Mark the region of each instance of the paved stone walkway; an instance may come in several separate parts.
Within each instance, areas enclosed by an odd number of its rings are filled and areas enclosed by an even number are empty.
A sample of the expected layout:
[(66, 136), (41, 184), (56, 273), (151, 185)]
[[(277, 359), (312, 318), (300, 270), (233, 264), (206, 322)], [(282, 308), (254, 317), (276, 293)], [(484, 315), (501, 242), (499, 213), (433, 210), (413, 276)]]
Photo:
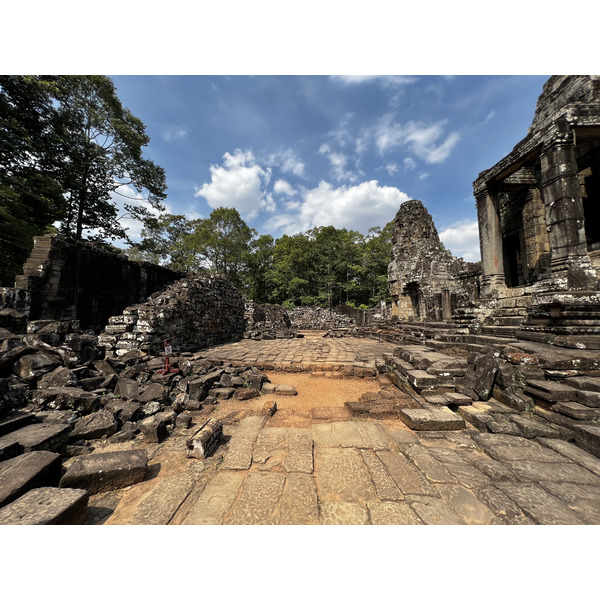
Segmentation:
[(322, 371), (328, 376), (375, 376), (378, 360), (383, 367), (383, 354), (392, 352), (396, 345), (367, 338), (324, 338), (322, 332), (317, 333), (306, 333), (304, 338), (269, 340), (243, 340), (239, 342), (214, 347), (201, 351), (203, 356), (245, 366), (254, 366), (262, 370), (281, 370), (294, 372), (315, 371)]
[[(305, 428), (274, 427), (262, 416), (248, 416), (233, 426), (225, 427), (224, 444), (207, 460), (188, 459), (184, 472), (167, 473), (135, 509), (129, 522), (143, 524), (450, 524), (600, 524), (600, 460), (569, 443), (553, 439), (528, 440), (514, 436), (481, 433), (472, 428), (458, 432), (413, 432), (397, 421), (351, 421), (314, 424)], [(169, 456), (183, 455), (186, 435), (173, 435), (163, 449), (162, 468), (168, 467)], [(90, 500), (90, 514), (102, 510), (107, 500), (100, 495)]]

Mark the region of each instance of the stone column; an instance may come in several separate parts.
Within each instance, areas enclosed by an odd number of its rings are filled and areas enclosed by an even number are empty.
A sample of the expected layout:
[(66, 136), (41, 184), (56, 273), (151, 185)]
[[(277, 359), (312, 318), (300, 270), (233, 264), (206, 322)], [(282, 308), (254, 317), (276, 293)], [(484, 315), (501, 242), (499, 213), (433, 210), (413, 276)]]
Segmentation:
[(487, 186), (483, 186), (482, 188), (475, 190), (478, 218), (482, 264), (481, 296), (484, 298), (497, 297), (506, 287), (504, 272), (502, 245), (502, 235), (496, 200), (494, 196)]
[(544, 150), (540, 157), (542, 176), (542, 192), (545, 209), (546, 223), (549, 233), (551, 252), (550, 268), (552, 272), (553, 286), (558, 290), (598, 289), (598, 280), (588, 257), (584, 225), (584, 214), (579, 182), (573, 134), (566, 122), (558, 122), (550, 140), (544, 144)]

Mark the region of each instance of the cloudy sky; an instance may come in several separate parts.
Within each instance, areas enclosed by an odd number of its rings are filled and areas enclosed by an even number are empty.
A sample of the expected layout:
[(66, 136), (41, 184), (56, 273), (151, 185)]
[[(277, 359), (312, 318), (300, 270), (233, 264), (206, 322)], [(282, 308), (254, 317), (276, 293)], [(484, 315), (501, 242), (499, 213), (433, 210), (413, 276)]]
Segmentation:
[(146, 124), (151, 140), (144, 154), (166, 170), (168, 189), (167, 210), (192, 218), (207, 217), (215, 207), (235, 207), (253, 229), (278, 237), (328, 225), (366, 232), (370, 227), (386, 225), (406, 199), (420, 199), (429, 210), (447, 248), (468, 260), (479, 260), (476, 213), (471, 184), (481, 171), (492, 166), (525, 136), (546, 76), (122, 76), (113, 76), (121, 101)]

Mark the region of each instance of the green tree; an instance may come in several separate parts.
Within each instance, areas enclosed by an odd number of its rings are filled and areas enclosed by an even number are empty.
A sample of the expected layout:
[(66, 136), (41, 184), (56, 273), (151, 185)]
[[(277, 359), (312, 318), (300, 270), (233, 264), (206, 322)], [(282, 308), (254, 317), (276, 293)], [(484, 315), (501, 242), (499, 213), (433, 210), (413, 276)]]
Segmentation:
[(208, 219), (200, 219), (195, 222), (195, 228), (188, 238), (190, 250), (195, 254), (195, 268), (207, 268), (225, 276), (240, 290), (244, 290), (244, 281), (247, 274), (250, 251), (250, 245), (257, 232), (249, 227), (243, 220), (236, 209), (220, 207), (212, 211)]
[[(156, 264), (162, 264), (172, 269), (186, 272), (191, 270), (194, 263), (195, 254), (190, 242), (190, 235), (198, 222), (190, 221), (183, 215), (176, 215), (166, 214), (158, 217), (150, 217), (145, 220), (141, 235), (143, 241), (132, 246), (139, 259), (147, 260)], [(134, 254), (128, 253), (133, 258)]]
[[(143, 123), (121, 104), (111, 79), (104, 76), (59, 76), (57, 80), (57, 130), (61, 141), (63, 161), (61, 172), (61, 180), (66, 200), (66, 213), (59, 229), (66, 235), (80, 239), (84, 231), (95, 230), (95, 234), (89, 237), (100, 239), (127, 239), (127, 233), (120, 221), (124, 215), (120, 215), (111, 194), (123, 195), (128, 201), (124, 204), (127, 215), (141, 220), (151, 215), (148, 207), (135, 202), (143, 198), (154, 210), (163, 211), (166, 186), (164, 170), (142, 156), (142, 150), (150, 141)], [(122, 192), (132, 188), (135, 192), (135, 196)]]
[(56, 88), (52, 79), (34, 76), (0, 76), (0, 284), (10, 286), (14, 285), (15, 278), (33, 248), (33, 236), (43, 234), (52, 229), (52, 224), (63, 216), (64, 202), (61, 186), (57, 180), (59, 146), (55, 130), (56, 110), (51, 102)]
[(268, 303), (272, 301), (272, 293), (274, 286), (272, 279), (274, 245), (274, 241), (272, 235), (261, 235), (259, 238), (251, 242), (248, 258), (248, 265), (246, 281), (246, 286), (250, 298), (256, 302), (263, 303)]

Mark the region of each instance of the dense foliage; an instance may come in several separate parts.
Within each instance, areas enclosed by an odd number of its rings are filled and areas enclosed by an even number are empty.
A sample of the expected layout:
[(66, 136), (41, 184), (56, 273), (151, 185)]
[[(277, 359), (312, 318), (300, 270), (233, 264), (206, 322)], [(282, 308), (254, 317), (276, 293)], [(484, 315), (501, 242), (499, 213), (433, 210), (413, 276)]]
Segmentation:
[[(140, 219), (148, 218), (151, 208), (162, 212), (166, 186), (164, 170), (142, 157), (142, 148), (149, 143), (144, 124), (120, 103), (112, 80), (103, 76), (0, 76), (0, 280), (3, 285), (11, 285), (33, 246), (33, 236), (43, 234), (56, 226), (64, 235), (79, 239), (84, 236), (102, 242), (127, 238), (127, 233), (120, 221), (125, 214)], [(120, 215), (115, 198), (115, 194), (126, 196)]]
[(256, 231), (249, 228), (234, 208), (217, 208), (208, 218), (189, 221), (182, 215), (169, 215), (156, 219), (149, 219), (142, 233), (143, 241), (127, 253), (133, 258), (144, 259), (186, 271), (212, 270), (227, 276), (246, 295), (257, 302), (292, 305), (311, 305), (329, 307), (344, 303), (353, 306), (370, 307), (387, 298), (387, 268), (391, 247), (391, 222), (383, 228), (372, 228), (366, 236), (356, 232), (331, 226), (314, 228), (304, 233), (283, 236), (275, 241), (270, 235), (258, 236)]

